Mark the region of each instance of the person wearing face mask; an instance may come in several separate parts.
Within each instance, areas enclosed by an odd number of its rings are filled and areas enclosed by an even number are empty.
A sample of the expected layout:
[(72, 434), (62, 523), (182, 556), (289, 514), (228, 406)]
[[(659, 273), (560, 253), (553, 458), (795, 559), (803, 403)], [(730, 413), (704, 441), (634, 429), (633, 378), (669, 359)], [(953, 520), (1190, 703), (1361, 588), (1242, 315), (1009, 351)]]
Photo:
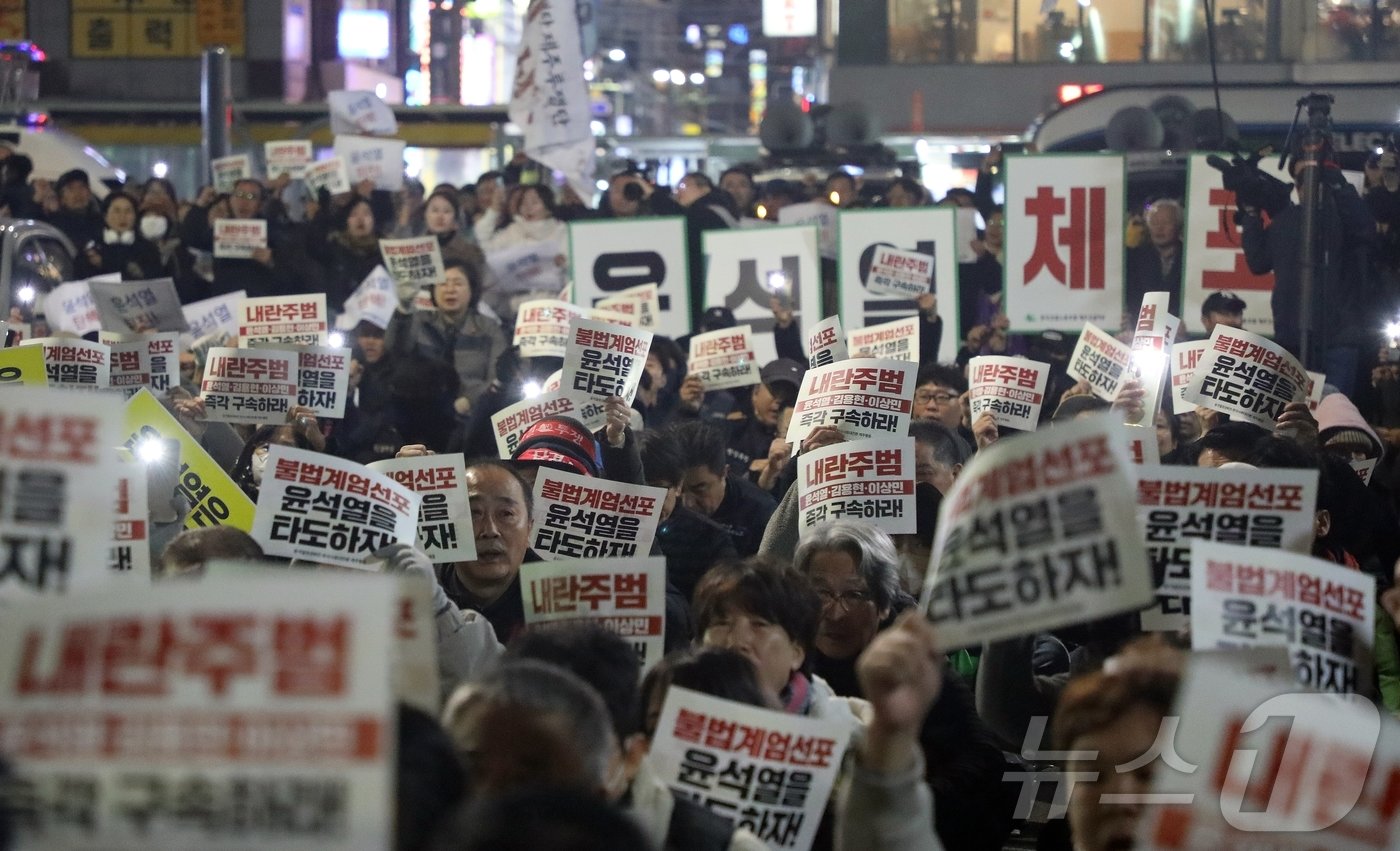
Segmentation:
[(158, 247), (137, 230), (137, 208), (135, 198), (122, 192), (111, 192), (102, 202), (102, 212), (104, 224), (101, 242), (87, 245), (78, 256), (74, 274), (83, 278), (101, 274), (119, 273), (125, 280), (143, 280), (158, 277), (163, 269)]

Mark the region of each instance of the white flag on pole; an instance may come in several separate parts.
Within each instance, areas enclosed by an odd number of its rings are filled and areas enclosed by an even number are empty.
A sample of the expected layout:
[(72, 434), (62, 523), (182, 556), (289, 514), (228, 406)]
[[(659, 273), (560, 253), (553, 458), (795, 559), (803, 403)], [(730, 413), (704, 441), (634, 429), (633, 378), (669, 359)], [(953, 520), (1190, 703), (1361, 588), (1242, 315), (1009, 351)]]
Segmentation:
[(593, 189), (595, 143), (590, 126), (589, 98), (583, 75), (579, 22), (576, 4), (567, 0), (530, 0), (524, 16), (524, 29), (509, 111), (510, 120), (523, 129), (527, 156), (565, 174), (568, 182), (582, 198), (591, 197)]

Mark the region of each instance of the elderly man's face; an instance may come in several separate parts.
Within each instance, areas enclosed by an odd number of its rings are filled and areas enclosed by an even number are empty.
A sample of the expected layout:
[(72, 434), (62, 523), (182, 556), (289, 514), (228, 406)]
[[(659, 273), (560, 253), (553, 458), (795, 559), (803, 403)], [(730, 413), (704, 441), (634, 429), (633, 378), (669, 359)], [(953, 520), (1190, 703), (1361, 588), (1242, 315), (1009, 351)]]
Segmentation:
[(1178, 209), (1173, 205), (1159, 205), (1155, 204), (1147, 211), (1146, 222), (1150, 237), (1154, 245), (1160, 247), (1169, 245), (1179, 240), (1181, 229), (1181, 221)]
[(524, 491), (518, 479), (507, 471), (494, 465), (468, 468), (466, 476), (477, 554), (477, 560), (455, 564), (456, 573), (468, 589), (510, 582), (518, 572), (528, 548), (530, 519)]

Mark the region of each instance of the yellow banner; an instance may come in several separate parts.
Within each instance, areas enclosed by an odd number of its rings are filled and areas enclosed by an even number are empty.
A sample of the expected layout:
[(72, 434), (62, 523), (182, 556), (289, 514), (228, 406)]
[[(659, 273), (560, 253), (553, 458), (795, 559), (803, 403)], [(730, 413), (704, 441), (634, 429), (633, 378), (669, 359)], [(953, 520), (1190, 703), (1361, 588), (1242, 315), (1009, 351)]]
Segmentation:
[(47, 386), (42, 346), (34, 345), (0, 349), (0, 385), (13, 384), (28, 386)]
[(139, 440), (149, 437), (175, 438), (181, 444), (181, 467), (177, 489), (192, 505), (185, 524), (187, 528), (226, 525), (246, 531), (252, 528), (255, 506), (243, 491), (150, 391), (142, 387), (126, 404), (125, 428), (129, 436), (125, 445), (130, 450)]

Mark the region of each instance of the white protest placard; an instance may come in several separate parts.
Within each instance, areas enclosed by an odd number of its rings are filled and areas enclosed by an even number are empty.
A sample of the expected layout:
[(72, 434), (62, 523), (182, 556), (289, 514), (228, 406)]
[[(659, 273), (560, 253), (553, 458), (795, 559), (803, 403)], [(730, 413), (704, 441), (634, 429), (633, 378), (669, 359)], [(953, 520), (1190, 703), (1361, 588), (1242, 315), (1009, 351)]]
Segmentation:
[(370, 470), (385, 474), (404, 487), (420, 495), (421, 503), (417, 520), (417, 545), (434, 564), (476, 560), (477, 556), (465, 476), (465, 460), (461, 453), (446, 454), (381, 460), (367, 465)]
[(1026, 431), (1034, 431), (1037, 427), (1045, 400), (1045, 391), (1050, 369), (1048, 364), (1016, 357), (994, 356), (983, 356), (970, 359), (968, 367), (970, 415), (973, 423), (985, 412), (991, 413), (998, 425)]
[(829, 365), (849, 357), (839, 316), (831, 316), (814, 325), (806, 335), (805, 341), (809, 368)]
[(1091, 323), (1086, 322), (1070, 358), (1066, 372), (1071, 378), (1088, 383), (1094, 395), (1106, 401), (1112, 402), (1116, 399), (1132, 365), (1131, 347)]
[(592, 306), (597, 310), (623, 314), (633, 319), (631, 326), (654, 330), (658, 328), (661, 317), (659, 287), (655, 282), (631, 287), (614, 295), (597, 299)]
[(585, 316), (584, 310), (567, 302), (551, 299), (525, 301), (519, 306), (512, 344), (518, 346), (522, 357), (564, 357), (569, 337), (571, 320)]
[(252, 158), (247, 154), (237, 154), (211, 160), (210, 164), (212, 180), (216, 192), (223, 194), (231, 193), (238, 181), (253, 178)]
[(1174, 415), (1193, 413), (1196, 407), (1194, 403), (1186, 400), (1185, 394), (1204, 353), (1209, 344), (1207, 340), (1174, 342), (1171, 349), (1172, 354), (1171, 365), (1172, 410)]
[(1326, 379), (1325, 374), (1307, 370), (1308, 382), (1306, 393), (1307, 399), (1309, 406), (1309, 410), (1315, 411), (1320, 403), (1325, 389)]
[(377, 265), (365, 278), (345, 302), (344, 311), (336, 323), (338, 328), (351, 331), (362, 320), (382, 329), (387, 328), (398, 303), (395, 282), (382, 265)]
[(239, 312), (241, 302), (246, 299), (246, 291), (241, 290), (183, 305), (182, 312), (188, 324), (188, 329), (182, 340), (182, 345), (189, 345), (185, 340), (192, 341), (213, 334), (223, 334), (232, 339), (237, 337), (239, 332)]
[(333, 196), (351, 191), (351, 182), (345, 158), (339, 156), (334, 156), (306, 165), (303, 178), (312, 193), (318, 193), (323, 189)]
[(364, 560), (385, 545), (396, 543), (415, 544), (421, 496), (385, 475), (356, 463), (329, 455), (272, 444), (259, 492), (251, 533), (266, 554), (364, 570), (373, 569)]
[(1124, 156), (1117, 154), (1009, 155), (1004, 164), (1006, 179), (1005, 295), (1004, 310), (1011, 323), (1011, 332), (1024, 333), (1073, 329), (1088, 321), (1108, 330), (1117, 330), (1122, 322), (1123, 301), (1125, 178)]
[(704, 305), (726, 307), (733, 312), (737, 323), (750, 325), (753, 330), (758, 362), (767, 364), (776, 358), (776, 349), (771, 338), (774, 322), (771, 300), (776, 295), (790, 305), (800, 330), (820, 313), (821, 282), (816, 230), (809, 226), (781, 226), (750, 230), (709, 230), (701, 234), (706, 258)]
[(533, 240), (502, 248), (488, 248), (485, 252), (485, 260), (493, 279), (492, 288), (498, 291), (512, 293), (547, 292), (556, 293), (563, 289), (565, 282), (565, 271), (559, 259), (565, 256), (564, 246), (559, 242), (548, 240)]
[[(113, 528), (118, 464), (113, 448), (120, 442), (121, 401), (107, 394), (82, 395), (50, 392), (46, 387), (6, 387), (0, 407), (0, 557), (0, 600), (13, 601), (95, 585), (105, 581), (108, 540), (101, 530)], [(8, 621), (13, 608), (8, 606), (1, 621)]]
[(570, 416), (582, 422), (595, 422), (604, 417), (603, 403), (573, 394), (559, 393), (557, 387), (503, 409), (491, 416), (492, 430), (500, 458), (507, 459), (513, 454), (525, 431), (538, 422), (549, 416)]
[(397, 133), (398, 127), (393, 110), (374, 91), (357, 91), (335, 90), (326, 94), (330, 118), (331, 132), (336, 135), (361, 133), (374, 136), (391, 136)]
[[(1221, 174), (1206, 163), (1207, 153), (1189, 155), (1187, 177), (1188, 183), (1183, 232), (1182, 283), (1182, 304), (1183, 318), (1199, 317), (1206, 299), (1212, 294), (1222, 292), (1232, 293), (1246, 302), (1244, 329), (1265, 336), (1273, 335), (1272, 312), (1269, 306), (1274, 284), (1274, 274), (1255, 275), (1249, 271), (1243, 250), (1242, 229), (1234, 220), (1237, 205), (1234, 193), (1223, 189)], [(1258, 163), (1260, 169), (1290, 184), (1293, 178), (1277, 169), (1278, 157), (1268, 157)]]
[(343, 160), (351, 185), (366, 180), (374, 181), (374, 188), (393, 192), (402, 188), (404, 176), (404, 156), (405, 142), (401, 140), (348, 135), (336, 135), (333, 145), (334, 155)]
[[(332, 576), (284, 572), (82, 594), (7, 610), (0, 627), (0, 714), (5, 720), (4, 755), (25, 785), (28, 804), (46, 815), (19, 828), (23, 846), (77, 851), (196, 848), (229, 850), (253, 846), (303, 851), (388, 847), (392, 844), (395, 717), (389, 681), (397, 596), (392, 579), (368, 576), (349, 583)], [(201, 802), (199, 818), (173, 801)]]
[(918, 252), (906, 251), (889, 246), (879, 246), (872, 259), (866, 286), (869, 291), (879, 294), (911, 298), (930, 292), (933, 284), (935, 257)]
[(153, 393), (162, 395), (179, 384), (178, 341), (180, 335), (175, 332), (166, 332), (149, 335), (130, 335), (101, 332), (98, 340), (110, 347), (110, 387), (123, 389), (129, 397), (142, 387), (149, 387)]
[(931, 284), (944, 325), (937, 352), (938, 362), (953, 363), (961, 341), (959, 322), (959, 297), (956, 242), (963, 237), (956, 236), (955, 211), (947, 208), (920, 207), (898, 209), (842, 210), (839, 217), (839, 282), (838, 311), (846, 327), (862, 327), (907, 317), (918, 310), (912, 294), (890, 294), (878, 291), (873, 281), (872, 269), (877, 254), (889, 248), (933, 258)]
[(1379, 461), (1378, 457), (1369, 459), (1351, 460), (1348, 462), (1351, 467), (1357, 474), (1364, 485), (1369, 485), (1372, 475)]
[(50, 387), (91, 390), (102, 389), (110, 386), (111, 355), (109, 346), (80, 339), (59, 337), (47, 337), (30, 339), (23, 344), (42, 346), (47, 380)]
[(578, 475), (540, 466), (535, 481), (530, 546), (541, 558), (549, 561), (584, 558), (632, 558), (650, 553), (666, 490)]
[(673, 792), (696, 801), (763, 840), (770, 849), (805, 851), (811, 847), (836, 781), (852, 729), (851, 723), (792, 714), (722, 699), (673, 685), (666, 693), (647, 761)]
[(955, 209), (956, 259), (959, 264), (978, 262), (979, 255), (972, 243), (979, 238), (977, 222), (980, 214), (977, 209), (970, 207), (959, 207)]
[(294, 179), (304, 178), (305, 168), (313, 161), (314, 153), (312, 142), (308, 140), (278, 140), (264, 143), (264, 154), (265, 172), (269, 180), (276, 180), (285, 174)]
[(779, 225), (812, 226), (817, 230), (819, 251), (823, 258), (832, 259), (837, 256), (837, 223), (839, 211), (838, 207), (819, 201), (784, 205), (778, 212)]
[(213, 233), (214, 257), (222, 259), (252, 259), (257, 251), (268, 248), (267, 220), (258, 219), (241, 219), (221, 218), (214, 222)]
[(627, 328), (641, 328), (634, 315), (600, 308), (587, 309), (586, 318), (593, 321), (610, 324)]
[(1198, 541), (1191, 544), (1192, 649), (1230, 648), (1240, 646), (1286, 646), (1295, 675), (1302, 685), (1321, 692), (1369, 695), (1372, 691), (1376, 580), (1366, 572), (1304, 555), (1263, 551), (1244, 546)]
[(1130, 457), (1136, 465), (1160, 465), (1160, 447), (1157, 440), (1156, 427), (1134, 425), (1125, 423), (1124, 428), (1127, 438)]
[(444, 280), (445, 268), (440, 245), (436, 236), (429, 234), (422, 237), (413, 237), (401, 239), (379, 239), (379, 245), (385, 268), (393, 280), (406, 284), (425, 286), (432, 285)]
[(586, 318), (578, 317), (571, 320), (562, 369), (562, 388), (565, 392), (580, 394), (596, 401), (605, 401), (614, 396), (620, 396), (629, 406), (635, 397), (645, 366), (653, 335), (650, 331), (630, 328)]
[(910, 362), (873, 359), (848, 359), (831, 365), (809, 370), (804, 374), (798, 397), (785, 439), (798, 447), (813, 429), (828, 426), (837, 428), (848, 440), (906, 433), (912, 416), (912, 401), (918, 365)]
[(1400, 846), (1400, 819), (1395, 818), (1396, 777), (1400, 775), (1400, 724), (1363, 698), (1304, 692), (1285, 675), (1256, 676), (1244, 667), (1243, 651), (1191, 653), (1171, 716), (1173, 758), (1154, 768), (1150, 788), (1134, 796), (1146, 803), (1131, 847), (1148, 851), (1312, 851), (1391, 851)]
[(1171, 358), (1171, 349), (1180, 320), (1168, 313), (1169, 292), (1149, 292), (1144, 295), (1135, 324), (1131, 347), (1132, 355), (1132, 374), (1141, 382), (1144, 394), (1141, 411), (1124, 415), (1127, 422), (1152, 424), (1155, 420), (1155, 413), (1160, 410)]
[(851, 358), (873, 358), (908, 361), (918, 363), (920, 359), (920, 317), (916, 315), (875, 326), (853, 329), (847, 334), (847, 347)]
[(562, 381), (562, 369), (555, 371), (545, 378), (543, 382), (540, 386), (541, 393), (552, 393), (561, 391)]
[(576, 620), (596, 623), (624, 638), (636, 653), (644, 673), (664, 656), (666, 563), (665, 557), (639, 557), (630, 559), (562, 560), (522, 564), (520, 572), (526, 626)]
[(279, 424), (285, 422), (288, 413), (297, 402), (298, 372), (296, 352), (262, 348), (254, 349), (216, 347), (209, 350), (201, 385), (200, 397), (204, 403), (207, 419), (214, 422), (265, 424)]
[[(101, 326), (100, 314), (92, 295), (88, 281), (75, 281), (61, 284), (42, 297), (43, 312), (53, 332), (68, 332), (79, 336), (100, 330)], [(121, 280), (118, 274), (115, 279)]]
[(152, 580), (147, 477), (146, 465), (122, 450), (126, 457), (118, 462), (115, 494), (115, 517), (107, 560), (109, 575), (114, 581), (135, 583), (143, 586)]
[(842, 442), (799, 455), (799, 535), (804, 536), (823, 524), (838, 520), (856, 520), (872, 524), (893, 535), (916, 532), (914, 485), (915, 479), (915, 443), (912, 437), (886, 437)]
[(258, 342), (316, 346), (327, 346), (328, 330), (328, 317), (324, 292), (299, 295), (241, 299), (238, 310), (238, 331), (239, 345), (246, 347)]
[(1308, 378), (1301, 364), (1286, 350), (1269, 340), (1249, 332), (1217, 324), (1197, 368), (1183, 395), (1185, 400), (1270, 429), (1287, 403), (1305, 400)]
[(185, 332), (190, 327), (184, 315), (178, 294), (171, 277), (150, 280), (113, 282), (93, 280), (88, 282), (94, 305), (98, 312), (100, 324), (103, 330), (122, 332), (170, 331)]
[(1190, 610), (1191, 570), (1190, 547), (1194, 541), (1217, 541), (1307, 554), (1313, 541), (1318, 474), (1317, 470), (1263, 469), (1227, 469), (1171, 466), (1139, 467), (1136, 498), (1139, 523), (1145, 531), (1145, 542), (1156, 588), (1155, 606), (1142, 612), (1142, 627), (1149, 631), (1176, 631), (1187, 627)]
[(691, 331), (691, 302), (692, 278), (701, 275), (701, 270), (689, 270), (684, 218), (679, 217), (606, 220), (582, 220), (569, 223), (571, 276), (574, 302), (581, 305), (617, 309), (614, 305), (649, 287), (655, 287), (654, 318), (650, 324), (643, 320), (640, 325), (676, 339)]
[(690, 340), (687, 374), (698, 378), (703, 382), (706, 392), (750, 386), (760, 383), (760, 371), (756, 362), (750, 325), (740, 326), (693, 335)]
[(295, 351), (297, 364), (297, 387), (296, 404), (311, 409), (316, 417), (329, 419), (340, 419), (344, 417), (349, 395), (349, 380), (351, 357), (350, 348), (316, 347), (300, 347)]
[(1092, 620), (1140, 608), (1152, 601), (1153, 584), (1133, 506), (1133, 469), (1120, 423), (1106, 414), (1073, 421), (1009, 441), (1000, 441), (974, 455), (943, 500), (921, 605), (937, 629), (943, 649), (958, 648)]

